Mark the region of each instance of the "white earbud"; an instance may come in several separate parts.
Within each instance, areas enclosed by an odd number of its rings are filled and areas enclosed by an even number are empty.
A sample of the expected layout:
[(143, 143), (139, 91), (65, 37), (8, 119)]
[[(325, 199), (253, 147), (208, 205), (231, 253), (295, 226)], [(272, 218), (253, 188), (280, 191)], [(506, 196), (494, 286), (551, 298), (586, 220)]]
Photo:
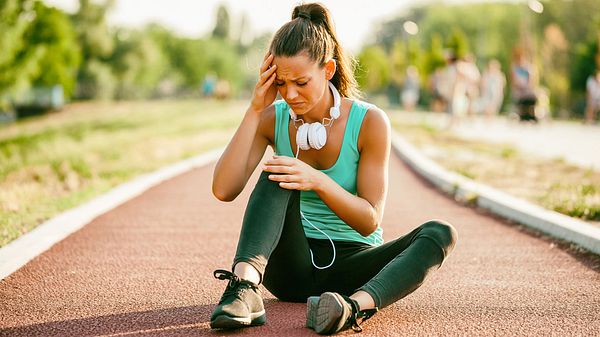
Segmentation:
[[(311, 148), (318, 150), (325, 146), (327, 139), (327, 132), (324, 125), (318, 121), (314, 123), (307, 123), (303, 124), (298, 128), (296, 136), (296, 144), (303, 150), (308, 150)], [(331, 120), (334, 120), (340, 117), (340, 109), (341, 101), (340, 94), (332, 83), (328, 81), (328, 85), (333, 95), (334, 103), (333, 107), (330, 108), (330, 112)], [(289, 111), (291, 118), (295, 121), (297, 120), (297, 116), (290, 107)]]

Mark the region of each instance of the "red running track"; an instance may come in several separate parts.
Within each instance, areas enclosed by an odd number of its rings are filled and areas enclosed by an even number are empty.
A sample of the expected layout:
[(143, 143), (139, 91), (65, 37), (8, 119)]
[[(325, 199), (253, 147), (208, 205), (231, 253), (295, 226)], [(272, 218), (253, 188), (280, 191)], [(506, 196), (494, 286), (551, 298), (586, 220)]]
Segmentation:
[[(101, 216), (0, 282), (0, 336), (171, 336), (226, 335), (295, 336), (316, 335), (304, 326), (305, 305), (279, 302), (266, 292), (267, 325), (230, 332), (211, 331), (208, 324), (210, 314), (226, 283), (212, 278), (213, 269), (230, 267), (246, 202), (257, 174), (234, 203), (221, 203), (211, 196), (210, 188), (213, 166), (194, 170), (154, 187), (138, 197)], [(384, 221), (385, 238), (390, 239), (405, 233), (428, 219), (439, 218), (452, 222), (459, 231), (459, 244), (443, 267), (413, 294), (380, 312), (365, 324), (365, 331), (359, 336), (443, 335), (600, 336), (600, 269), (598, 256), (580, 254), (474, 209), (459, 205), (424, 182), (395, 157), (391, 161), (389, 193)]]

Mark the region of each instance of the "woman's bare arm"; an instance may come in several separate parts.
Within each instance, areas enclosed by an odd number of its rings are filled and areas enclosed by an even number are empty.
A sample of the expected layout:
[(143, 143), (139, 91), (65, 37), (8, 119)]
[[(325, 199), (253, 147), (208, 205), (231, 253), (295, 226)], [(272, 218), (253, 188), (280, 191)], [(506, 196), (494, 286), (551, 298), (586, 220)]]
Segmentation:
[(277, 94), (277, 88), (273, 85), (276, 75), (276, 65), (272, 65), (273, 55), (267, 52), (260, 69), (260, 75), (254, 90), (251, 103), (240, 125), (215, 167), (212, 188), (213, 194), (221, 201), (233, 201), (243, 189), (253, 171), (262, 157), (269, 142), (264, 131), (266, 121), (274, 115), (274, 108), (272, 104)]

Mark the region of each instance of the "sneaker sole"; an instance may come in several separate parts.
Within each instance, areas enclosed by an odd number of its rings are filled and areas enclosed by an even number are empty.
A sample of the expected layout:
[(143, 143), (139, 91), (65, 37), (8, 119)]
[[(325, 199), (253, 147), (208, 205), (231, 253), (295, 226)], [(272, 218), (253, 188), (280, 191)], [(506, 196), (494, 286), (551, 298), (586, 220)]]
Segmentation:
[(337, 324), (343, 312), (343, 305), (341, 301), (345, 300), (336, 294), (329, 292), (327, 292), (322, 294), (319, 300), (317, 310), (316, 318), (314, 326), (315, 331), (320, 334), (328, 334)]
[(308, 297), (307, 302), (306, 327), (313, 329), (314, 329), (316, 320), (318, 304), (320, 297), (318, 296), (310, 296), (312, 297)]
[(210, 327), (214, 329), (236, 329), (251, 326), (255, 326), (262, 325), (266, 323), (266, 318), (265, 309), (260, 312), (254, 313), (249, 316), (251, 317), (232, 317), (225, 315), (218, 316), (210, 322)]

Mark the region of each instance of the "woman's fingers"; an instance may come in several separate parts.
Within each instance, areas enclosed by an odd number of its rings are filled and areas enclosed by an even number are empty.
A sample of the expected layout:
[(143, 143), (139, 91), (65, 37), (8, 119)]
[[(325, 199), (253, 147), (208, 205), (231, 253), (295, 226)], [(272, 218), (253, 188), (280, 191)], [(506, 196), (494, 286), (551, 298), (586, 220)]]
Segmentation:
[(296, 176), (287, 174), (270, 174), (268, 178), (273, 181), (282, 182), (297, 182), (298, 180), (298, 178)]
[(280, 182), (279, 185), (281, 188), (293, 190), (301, 190), (301, 185), (297, 183), (292, 183)]
[(275, 73), (276, 67), (276, 65), (274, 65), (272, 66), (260, 75), (260, 78), (259, 83), (265, 84), (264, 83), (264, 82), (269, 80), (271, 76)]
[(263, 86), (262, 86), (265, 91), (272, 85), (276, 77), (276, 73), (272, 73), (270, 77), (263, 83)]
[(261, 64), (260, 72), (261, 74), (265, 72), (268, 69), (272, 62), (273, 58), (274, 58), (272, 54), (268, 54), (264, 60), (262, 66)]
[[(276, 75), (275, 74), (276, 66), (274, 65), (262, 74), (260, 76), (258, 81), (256, 85), (256, 89), (264, 89), (262, 90), (268, 89), (268, 87), (272, 84), (274, 80)], [(266, 84), (269, 83), (267, 87)], [(267, 91), (262, 91), (265, 92)]]
[(273, 156), (272, 158), (267, 160), (264, 165), (290, 165), (294, 164), (297, 159), (291, 157), (283, 156)]
[(263, 61), (267, 59), (270, 55), (272, 55), (270, 52), (270, 50), (267, 50), (263, 58)]
[(262, 170), (267, 172), (289, 174), (296, 173), (294, 169), (292, 167), (288, 166), (279, 166), (265, 165)]

